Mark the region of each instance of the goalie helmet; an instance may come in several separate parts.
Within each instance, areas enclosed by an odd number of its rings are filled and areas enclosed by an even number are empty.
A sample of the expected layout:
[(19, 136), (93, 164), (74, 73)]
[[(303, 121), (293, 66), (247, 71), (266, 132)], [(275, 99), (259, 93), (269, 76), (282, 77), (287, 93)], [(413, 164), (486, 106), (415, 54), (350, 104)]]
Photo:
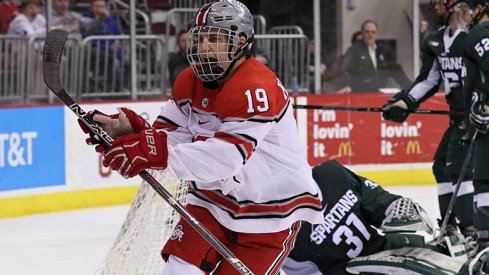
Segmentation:
[[(251, 49), (254, 34), (253, 23), (253, 17), (247, 7), (239, 1), (233, 0), (220, 0), (222, 1), (206, 4), (199, 9), (194, 19), (193, 25), (188, 34), (187, 53), (187, 57), (192, 68), (196, 76), (204, 82), (209, 82), (224, 78), (229, 72), (237, 60), (249, 53)], [(238, 45), (240, 36), (244, 36), (247, 40), (244, 44)]]

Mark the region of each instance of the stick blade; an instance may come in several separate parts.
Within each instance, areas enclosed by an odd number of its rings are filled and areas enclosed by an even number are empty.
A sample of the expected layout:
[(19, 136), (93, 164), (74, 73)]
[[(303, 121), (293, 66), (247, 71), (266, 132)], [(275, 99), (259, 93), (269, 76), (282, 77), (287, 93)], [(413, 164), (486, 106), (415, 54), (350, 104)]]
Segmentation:
[(67, 40), (68, 34), (65, 30), (55, 29), (48, 32), (46, 38), (44, 47), (43, 64), (43, 77), (46, 84), (54, 93), (58, 93), (64, 90), (60, 77), (60, 65), (59, 65), (66, 40)]

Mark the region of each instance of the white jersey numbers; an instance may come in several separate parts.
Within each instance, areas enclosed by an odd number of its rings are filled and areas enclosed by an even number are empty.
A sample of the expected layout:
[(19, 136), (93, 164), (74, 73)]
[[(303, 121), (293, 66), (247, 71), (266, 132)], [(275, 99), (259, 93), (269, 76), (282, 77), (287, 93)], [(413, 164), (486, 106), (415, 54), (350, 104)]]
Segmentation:
[[(247, 113), (255, 113), (255, 111), (261, 112), (265, 112), (269, 110), (270, 106), (269, 105), (268, 97), (266, 92), (263, 88), (259, 88), (254, 91), (254, 94), (251, 90), (247, 90), (245, 93), (246, 97), (247, 97), (248, 105)], [(283, 93), (284, 98), (286, 101), (288, 97), (288, 93), (285, 88), (280, 81), (280, 80), (277, 79), (277, 86), (279, 86)]]
[(443, 75), (445, 82), (445, 86), (449, 88), (445, 90), (446, 95), (450, 94), (452, 88), (458, 88), (460, 85), (460, 80), (458, 74), (455, 72), (444, 72)]
[[(269, 104), (267, 95), (265, 90), (261, 88), (257, 88), (253, 93), (249, 90), (246, 91), (245, 94), (247, 98), (248, 102), (248, 106), (247, 113), (255, 113), (255, 107), (257, 112), (264, 112), (268, 111), (270, 107)], [(255, 103), (256, 100), (256, 105)]]
[(484, 38), (474, 46), (474, 48), (477, 52), (480, 57), (487, 51), (489, 50), (489, 38)]
[(332, 238), (334, 243), (338, 246), (344, 240), (346, 244), (354, 246), (347, 252), (347, 257), (354, 258), (360, 254), (363, 249), (363, 241), (358, 237), (354, 235), (352, 230), (347, 226), (353, 225), (361, 234), (367, 240), (369, 240), (371, 236), (367, 229), (360, 219), (352, 212), (348, 217), (346, 221), (347, 225), (343, 225), (339, 227), (333, 234)]

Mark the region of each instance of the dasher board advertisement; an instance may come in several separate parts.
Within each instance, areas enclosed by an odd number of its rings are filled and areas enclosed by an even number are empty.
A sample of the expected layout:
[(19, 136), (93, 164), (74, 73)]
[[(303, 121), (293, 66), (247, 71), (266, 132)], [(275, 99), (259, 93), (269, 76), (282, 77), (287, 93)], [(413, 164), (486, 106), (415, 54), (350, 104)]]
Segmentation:
[(0, 109), (0, 191), (4, 191), (40, 187), (57, 186), (65, 184), (65, 166), (64, 109), (60, 106), (52, 106), (48, 107), (15, 108), (7, 109)]

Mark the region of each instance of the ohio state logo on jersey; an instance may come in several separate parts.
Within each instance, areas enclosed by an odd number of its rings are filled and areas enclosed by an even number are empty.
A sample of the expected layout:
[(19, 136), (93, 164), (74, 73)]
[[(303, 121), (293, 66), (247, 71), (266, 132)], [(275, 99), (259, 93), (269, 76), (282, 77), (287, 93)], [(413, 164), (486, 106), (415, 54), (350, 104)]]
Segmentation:
[(181, 241), (182, 236), (183, 238), (184, 233), (183, 229), (183, 225), (180, 224), (176, 226), (170, 237), (170, 240), (176, 240)]
[(203, 100), (202, 98), (202, 105), (203, 107), (207, 107), (208, 103), (209, 103), (209, 99), (208, 98), (204, 98)]

